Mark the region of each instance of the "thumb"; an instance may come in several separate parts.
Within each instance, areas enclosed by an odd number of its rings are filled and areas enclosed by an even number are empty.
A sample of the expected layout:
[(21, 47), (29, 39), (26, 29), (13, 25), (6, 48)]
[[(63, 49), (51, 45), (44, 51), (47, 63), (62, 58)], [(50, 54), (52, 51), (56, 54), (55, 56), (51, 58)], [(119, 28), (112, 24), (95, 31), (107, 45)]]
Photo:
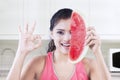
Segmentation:
[(34, 47), (34, 49), (36, 49), (41, 46), (42, 43), (40, 35), (36, 35), (35, 42), (36, 40), (36, 43)]

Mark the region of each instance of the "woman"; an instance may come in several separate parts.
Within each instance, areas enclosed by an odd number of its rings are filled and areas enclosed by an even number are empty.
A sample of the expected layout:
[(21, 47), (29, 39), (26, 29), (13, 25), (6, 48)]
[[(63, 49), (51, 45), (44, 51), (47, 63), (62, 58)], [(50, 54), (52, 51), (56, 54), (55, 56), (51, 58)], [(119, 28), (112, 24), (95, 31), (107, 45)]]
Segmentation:
[[(30, 52), (37, 48), (41, 46), (41, 39), (39, 35), (33, 35), (33, 30), (34, 32), (35, 25), (32, 27), (31, 28), (26, 25), (25, 30), (25, 31), (20, 30), (21, 37), (19, 43), (18, 49), (16, 55), (13, 65), (8, 75), (7, 80), (108, 80), (110, 79), (110, 75), (109, 71), (108, 71), (104, 61), (103, 58), (101, 50), (101, 43), (99, 37), (96, 33), (94, 28), (93, 27), (89, 27), (87, 28), (86, 45), (91, 49), (94, 54), (96, 58), (95, 60), (93, 59), (85, 58), (77, 64), (73, 64), (68, 61), (68, 51), (69, 53), (71, 35), (70, 30), (71, 19), (70, 18), (73, 11), (70, 9), (65, 8), (60, 10), (54, 14), (51, 20), (50, 26), (51, 36), (52, 39), (49, 44), (48, 54), (44, 56), (39, 56), (32, 59), (27, 66), (23, 69), (23, 64), (26, 57)], [(38, 43), (36, 44), (33, 42), (37, 41)]]

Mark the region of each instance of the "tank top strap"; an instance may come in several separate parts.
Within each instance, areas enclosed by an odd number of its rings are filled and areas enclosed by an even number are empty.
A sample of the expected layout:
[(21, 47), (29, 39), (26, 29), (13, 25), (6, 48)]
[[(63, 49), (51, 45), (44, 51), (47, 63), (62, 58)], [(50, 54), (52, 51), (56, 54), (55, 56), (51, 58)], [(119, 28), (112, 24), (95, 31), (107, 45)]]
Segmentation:
[(52, 61), (53, 63), (52, 58), (53, 55), (52, 54), (54, 53), (50, 52), (49, 52), (46, 57), (45, 66), (42, 74), (40, 78), (40, 80), (57, 80), (56, 75), (55, 77), (53, 67), (52, 64), (53, 64)]

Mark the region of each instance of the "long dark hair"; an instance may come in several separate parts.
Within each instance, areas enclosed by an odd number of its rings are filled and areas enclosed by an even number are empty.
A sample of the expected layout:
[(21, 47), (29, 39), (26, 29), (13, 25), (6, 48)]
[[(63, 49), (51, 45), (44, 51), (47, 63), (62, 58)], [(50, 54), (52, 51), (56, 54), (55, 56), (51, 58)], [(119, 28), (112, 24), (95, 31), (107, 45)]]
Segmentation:
[[(58, 22), (62, 19), (69, 19), (71, 16), (73, 10), (72, 9), (64, 8), (65, 9), (61, 9), (56, 12), (52, 17), (50, 21), (50, 31), (53, 31), (54, 28)], [(54, 40), (53, 39), (49, 42), (48, 47), (48, 48), (47, 52), (51, 52), (55, 50), (56, 48), (55, 43), (54, 45)]]

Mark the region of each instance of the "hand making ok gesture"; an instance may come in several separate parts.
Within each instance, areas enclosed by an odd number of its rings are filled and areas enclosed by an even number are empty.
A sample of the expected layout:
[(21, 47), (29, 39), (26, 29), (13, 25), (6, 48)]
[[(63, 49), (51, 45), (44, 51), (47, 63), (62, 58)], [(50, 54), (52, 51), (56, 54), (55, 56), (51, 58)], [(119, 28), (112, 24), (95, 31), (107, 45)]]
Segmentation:
[(19, 27), (20, 36), (19, 41), (18, 50), (22, 51), (20, 52), (25, 52), (26, 54), (30, 52), (39, 47), (40, 47), (41, 43), (41, 39), (40, 35), (34, 34), (33, 33), (35, 29), (35, 22), (34, 25), (31, 27), (28, 26), (28, 23), (24, 28), (24, 30), (21, 29), (21, 27)]

